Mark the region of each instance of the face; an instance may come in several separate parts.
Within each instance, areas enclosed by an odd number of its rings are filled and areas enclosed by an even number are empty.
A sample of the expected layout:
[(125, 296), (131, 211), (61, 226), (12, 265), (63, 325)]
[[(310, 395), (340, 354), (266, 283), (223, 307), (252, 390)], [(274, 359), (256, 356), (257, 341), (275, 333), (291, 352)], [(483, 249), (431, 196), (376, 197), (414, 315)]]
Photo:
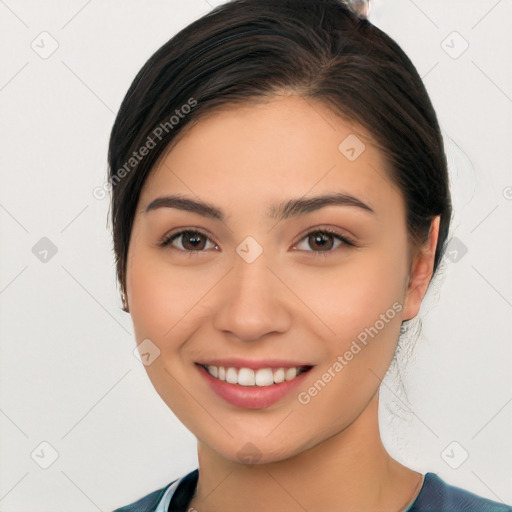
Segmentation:
[[(127, 262), (127, 298), (138, 344), (148, 338), (152, 362), (145, 367), (155, 389), (178, 418), (202, 442), (227, 459), (266, 462), (287, 459), (341, 432), (361, 414), (375, 393), (392, 359), (402, 320), (415, 316), (421, 299), (407, 291), (410, 275), (405, 206), (400, 191), (389, 181), (385, 160), (361, 129), (344, 121), (321, 103), (295, 96), (280, 96), (263, 103), (238, 106), (203, 119), (192, 126), (152, 172), (142, 189), (132, 231)], [(165, 200), (155, 203), (155, 199), (175, 195), (190, 202)], [(329, 194), (332, 200), (316, 199)]]

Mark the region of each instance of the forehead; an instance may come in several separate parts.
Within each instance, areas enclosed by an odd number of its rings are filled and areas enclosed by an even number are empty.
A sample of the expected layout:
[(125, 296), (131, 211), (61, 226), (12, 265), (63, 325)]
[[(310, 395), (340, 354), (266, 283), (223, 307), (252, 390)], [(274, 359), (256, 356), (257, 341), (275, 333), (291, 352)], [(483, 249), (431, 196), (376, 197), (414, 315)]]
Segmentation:
[(228, 205), (240, 204), (241, 198), (248, 209), (257, 207), (261, 211), (272, 211), (271, 206), (287, 198), (331, 192), (343, 192), (351, 194), (380, 209), (393, 202), (401, 202), (401, 194), (389, 178), (387, 161), (372, 142), (371, 137), (363, 128), (339, 117), (326, 105), (320, 101), (293, 95), (271, 97), (262, 102), (223, 107), (187, 126), (176, 144), (162, 156), (146, 181), (140, 200), (143, 207), (160, 193), (179, 193), (213, 199), (217, 203)]

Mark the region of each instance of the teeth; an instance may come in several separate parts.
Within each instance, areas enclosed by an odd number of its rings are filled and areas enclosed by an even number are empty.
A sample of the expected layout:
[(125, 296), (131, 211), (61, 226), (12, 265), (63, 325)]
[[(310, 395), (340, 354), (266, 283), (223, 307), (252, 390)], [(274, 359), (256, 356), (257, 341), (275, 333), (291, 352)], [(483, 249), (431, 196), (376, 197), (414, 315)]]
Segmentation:
[(274, 384), (273, 377), (273, 373), (271, 369), (269, 368), (266, 368), (262, 369), (258, 369), (255, 373), (255, 377), (256, 385), (259, 386), (268, 386)]
[(264, 387), (283, 382), (292, 380), (304, 371), (300, 367), (280, 368), (273, 370), (270, 368), (263, 368), (256, 370), (245, 368), (240, 368), (230, 367), (226, 368), (221, 366), (205, 366), (209, 373), (214, 377), (232, 384), (238, 384), (244, 386), (257, 386)]
[(284, 382), (285, 378), (285, 372), (284, 368), (279, 368), (279, 369), (274, 371), (273, 376), (274, 383), (279, 383)]
[(285, 373), (285, 379), (286, 381), (293, 380), (297, 375), (297, 369), (294, 367), (290, 368), (288, 368)]
[(236, 384), (238, 381), (238, 373), (236, 369), (232, 367), (228, 367), (226, 371), (226, 376), (225, 378), (227, 383)]
[[(255, 384), (255, 374), (254, 370), (246, 368), (241, 368), (238, 373), (238, 378), (237, 380), (238, 384), (245, 386), (254, 386)], [(212, 367), (210, 368), (214, 368), (216, 367)]]

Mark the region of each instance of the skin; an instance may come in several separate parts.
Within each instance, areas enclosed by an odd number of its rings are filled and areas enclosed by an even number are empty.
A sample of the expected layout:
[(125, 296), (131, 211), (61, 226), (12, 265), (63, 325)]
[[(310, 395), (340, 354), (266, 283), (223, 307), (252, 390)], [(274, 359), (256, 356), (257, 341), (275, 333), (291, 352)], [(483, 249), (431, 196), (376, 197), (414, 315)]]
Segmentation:
[[(364, 130), (340, 118), (321, 102), (290, 94), (273, 97), (264, 102), (233, 106), (188, 126), (176, 145), (161, 159), (142, 189), (132, 231), (127, 262), (127, 299), (138, 343), (149, 337), (161, 353), (145, 370), (161, 398), (198, 440), (199, 476), (197, 490), (190, 505), (200, 512), (279, 511), (401, 511), (419, 490), (423, 476), (393, 460), (382, 444), (378, 423), (378, 389), (394, 354), (401, 322), (416, 316), (431, 278), (440, 217), (434, 218), (427, 244), (412, 251), (407, 239), (405, 200), (389, 178), (385, 159)], [(275, 358), (305, 361), (314, 366), (300, 388), (267, 408), (250, 409), (233, 406), (212, 392), (194, 363), (201, 360), (236, 356), (251, 359)], [(268, 204), (335, 191), (352, 194), (373, 208), (375, 216), (355, 207), (333, 205), (279, 222), (265, 215)], [(349, 347), (358, 334), (374, 324), (396, 301), (403, 307), (322, 390), (305, 405), (296, 400), (298, 392), (307, 390)], [(156, 197), (173, 193), (209, 202), (227, 214), (224, 222), (172, 208), (161, 208), (144, 214), (145, 207)], [(195, 255), (187, 237), (180, 237), (167, 247), (157, 245), (165, 235), (194, 228), (208, 237)], [(329, 226), (357, 243), (353, 248), (328, 235), (325, 251), (306, 235)], [(337, 148), (349, 134), (356, 134), (367, 148), (355, 161), (349, 161)], [(250, 265), (236, 253), (236, 247), (249, 235), (263, 247), (263, 253)], [(253, 464), (242, 464), (238, 454), (252, 444), (260, 458)]]

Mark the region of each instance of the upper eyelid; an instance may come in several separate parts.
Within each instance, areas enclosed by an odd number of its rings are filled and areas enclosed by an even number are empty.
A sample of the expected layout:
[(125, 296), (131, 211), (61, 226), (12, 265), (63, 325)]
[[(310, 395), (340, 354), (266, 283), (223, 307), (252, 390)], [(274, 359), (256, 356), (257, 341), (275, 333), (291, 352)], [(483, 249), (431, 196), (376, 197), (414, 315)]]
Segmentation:
[[(181, 236), (187, 233), (197, 233), (205, 237), (208, 241), (212, 243), (216, 246), (219, 245), (212, 239), (210, 235), (199, 229), (185, 228), (173, 233), (168, 235), (164, 235), (158, 245), (164, 246), (169, 245)], [(200, 251), (185, 251), (181, 249), (177, 249), (183, 252), (205, 252), (204, 250)]]
[(335, 237), (342, 238), (352, 242), (354, 242), (354, 237), (349, 234), (345, 234), (343, 229), (327, 226), (320, 226), (318, 227), (308, 228), (299, 235), (295, 244), (299, 242), (312, 233), (321, 232), (325, 232)]

